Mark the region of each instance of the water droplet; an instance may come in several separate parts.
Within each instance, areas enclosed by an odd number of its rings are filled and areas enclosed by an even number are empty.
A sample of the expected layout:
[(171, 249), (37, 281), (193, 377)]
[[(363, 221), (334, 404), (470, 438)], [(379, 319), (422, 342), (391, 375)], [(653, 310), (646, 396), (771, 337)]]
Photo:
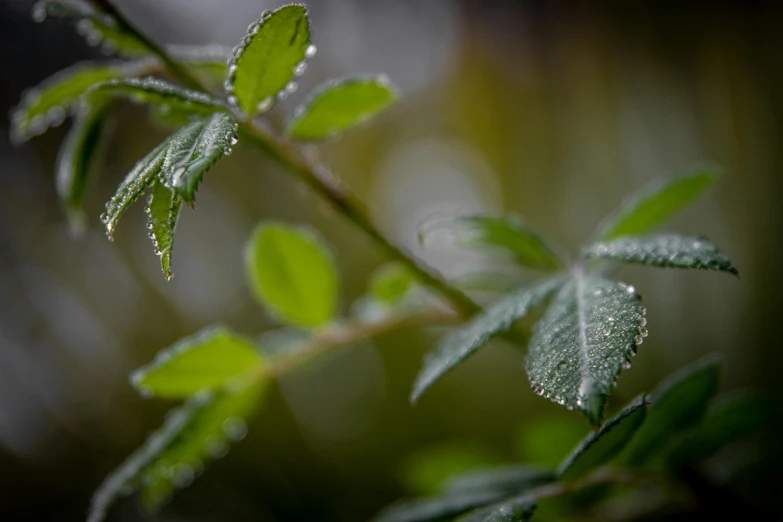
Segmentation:
[(46, 8), (39, 2), (35, 4), (32, 13), (32, 17), (35, 22), (39, 23), (43, 22), (46, 18), (47, 14)]
[(181, 463), (174, 466), (173, 473), (173, 482), (177, 487), (182, 488), (189, 486), (193, 481), (195, 477), (195, 474), (191, 466)]
[(257, 107), (257, 111), (262, 113), (268, 111), (272, 106), (275, 100), (271, 97), (266, 97), (258, 103)]
[(627, 370), (631, 369), (631, 365), (632, 366), (630, 361), (626, 361), (622, 363), (622, 366), (623, 370)]
[(646, 328), (642, 328), (639, 330), (639, 334), (643, 337), (647, 337), (648, 335), (648, 331)]
[(64, 120), (66, 116), (66, 112), (64, 108), (59, 106), (56, 106), (49, 109), (47, 113), (47, 117), (49, 124), (53, 126), (57, 126), (61, 124)]
[(237, 417), (232, 417), (225, 420), (223, 424), (223, 431), (230, 440), (237, 441), (242, 440), (247, 435), (248, 429), (247, 424), (241, 419)]
[(232, 135), (230, 139), (230, 145), (233, 146), (237, 144), (238, 142), (238, 137), (235, 133), (235, 135)]
[(297, 83), (293, 81), (291, 81), (286, 85), (285, 90), (288, 93), (293, 93), (297, 91), (298, 87)]
[(264, 10), (261, 14), (261, 18), (264, 19), (269, 17), (272, 15), (272, 11), (270, 10)]
[(632, 285), (628, 285), (626, 288), (626, 292), (629, 294), (635, 294), (636, 292), (636, 290), (634, 286)]
[(308, 58), (313, 58), (316, 54), (318, 50), (316, 46), (313, 44), (309, 44), (305, 51), (305, 57)]
[(228, 443), (224, 439), (218, 438), (214, 436), (208, 436), (205, 442), (206, 448), (208, 452), (212, 458), (217, 459), (224, 457), (228, 453), (229, 449)]
[(634, 339), (636, 345), (638, 346), (643, 344), (644, 338), (640, 335), (636, 335)]
[(287, 99), (289, 93), (284, 89), (283, 89), (279, 91), (276, 96), (279, 101), (283, 101), (286, 99)]
[(234, 106), (237, 106), (238, 104), (238, 98), (234, 95), (229, 95), (227, 98), (228, 103)]
[(79, 34), (85, 36), (93, 29), (93, 24), (90, 20), (86, 19), (81, 19), (76, 25), (76, 29)]

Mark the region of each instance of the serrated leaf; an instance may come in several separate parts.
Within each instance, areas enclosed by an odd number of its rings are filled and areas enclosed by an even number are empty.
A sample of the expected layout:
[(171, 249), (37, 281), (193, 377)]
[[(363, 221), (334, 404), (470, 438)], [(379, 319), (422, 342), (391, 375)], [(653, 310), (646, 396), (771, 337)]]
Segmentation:
[(553, 299), (540, 321), (535, 326), (526, 365), (532, 388), (539, 394), (571, 409), (578, 408), (593, 425), (600, 425), (606, 400), (621, 369), (630, 366), (629, 361), (646, 334), (645, 310), (638, 295), (632, 286), (575, 271), (572, 279), (567, 282)]
[(737, 270), (726, 255), (719, 251), (716, 246), (706, 239), (698, 237), (689, 237), (672, 234), (663, 234), (647, 237), (626, 236), (611, 241), (595, 243), (586, 248), (583, 252), (583, 256), (588, 259), (594, 258), (611, 259), (628, 263), (665, 267), (722, 271), (738, 275)]
[(645, 424), (637, 431), (634, 438), (623, 453), (623, 462), (629, 465), (640, 465), (658, 452), (667, 442), (684, 430), (698, 423), (717, 389), (720, 371), (720, 361), (714, 357), (709, 357), (684, 368), (672, 375), (661, 383), (650, 396), (650, 403)]
[(257, 227), (246, 249), (245, 266), (249, 284), (259, 302), (281, 320), (300, 327), (313, 328), (325, 325), (333, 319), (337, 310), (338, 288), (338, 276), (331, 254), (319, 238), (309, 230), (279, 223), (266, 223)]
[(371, 274), (368, 286), (370, 295), (376, 300), (391, 305), (399, 303), (416, 284), (416, 280), (412, 273), (405, 267), (398, 263), (388, 263), (378, 268)]
[(174, 110), (195, 115), (210, 115), (221, 112), (226, 112), (227, 109), (220, 100), (206, 93), (183, 88), (154, 77), (114, 79), (93, 86), (89, 92), (104, 93), (109, 95), (126, 97), (136, 103), (141, 103), (161, 107), (167, 107)]
[(410, 401), (415, 403), (430, 386), (447, 372), (469, 356), (495, 336), (510, 329), (514, 322), (522, 318), (543, 301), (562, 284), (562, 279), (556, 278), (539, 283), (514, 293), (489, 307), (462, 327), (443, 338), (435, 349), (425, 356), (422, 367), (415, 381)]
[(493, 505), (478, 509), (458, 519), (461, 522), (524, 522), (530, 520), (534, 513), (537, 506), (534, 498), (521, 495), (498, 503)]
[(598, 240), (608, 240), (623, 236), (644, 234), (661, 224), (693, 200), (712, 184), (716, 176), (713, 170), (704, 169), (691, 175), (664, 182), (655, 182), (627, 198), (616, 213), (600, 224), (596, 236)]
[(494, 491), (474, 491), (472, 492), (464, 492), (458, 495), (440, 496), (399, 502), (384, 509), (372, 520), (376, 522), (428, 522), (449, 520), (473, 509), (491, 504), (504, 498), (507, 494)]
[(317, 88), (307, 101), (296, 109), (293, 117), (288, 123), (286, 132), (293, 140), (314, 141), (331, 138), (365, 122), (385, 110), (398, 99), (398, 94), (385, 75), (377, 75), (342, 79), (328, 82)]
[(272, 12), (267, 12), (248, 28), (248, 32), (239, 45), (235, 47), (228, 65), (228, 78), (225, 85), (230, 101), (234, 102), (246, 114), (251, 115), (269, 110), (274, 103), (279, 92), (285, 93), (289, 83), (299, 70), (304, 70), (301, 64), (315, 53), (315, 47), (310, 44), (310, 30), (307, 10), (304, 6), (295, 4), (282, 7)]
[(536, 487), (550, 483), (556, 479), (556, 475), (550, 470), (527, 465), (509, 465), (500, 467), (473, 471), (454, 476), (445, 483), (442, 488), (445, 495), (457, 495), (477, 491), (493, 491), (510, 495), (520, 493)]
[(56, 183), (57, 191), (67, 215), (71, 229), (78, 232), (84, 228), (85, 220), (83, 205), (85, 195), (89, 180), (93, 173), (100, 154), (102, 145), (106, 130), (106, 124), (109, 113), (109, 106), (99, 100), (92, 103), (83, 102), (80, 107), (75, 120), (58, 153), (56, 172)]
[(77, 31), (84, 36), (88, 44), (94, 46), (101, 45), (104, 51), (119, 54), (130, 57), (154, 54), (147, 44), (132, 33), (125, 30), (123, 24), (114, 17), (102, 11), (92, 3), (81, 0), (41, 0), (35, 3), (32, 14), (35, 21), (42, 22), (48, 16), (72, 19), (77, 22), (76, 27)]
[(551, 271), (561, 269), (565, 264), (562, 258), (555, 252), (555, 248), (526, 225), (522, 219), (514, 216), (497, 217), (477, 215), (461, 216), (451, 220), (437, 219), (424, 224), (419, 232), (419, 238), (423, 245), (434, 233), (446, 231), (454, 235), (457, 244), (463, 248), (474, 249), (488, 248), (510, 254), (517, 264), (538, 270)]
[(701, 422), (693, 429), (682, 437), (669, 452), (668, 461), (670, 465), (677, 466), (707, 458), (727, 444), (740, 439), (753, 433), (763, 426), (770, 413), (767, 402), (761, 397), (746, 393), (735, 393), (717, 399), (710, 407)]
[(165, 186), (160, 180), (155, 180), (147, 203), (148, 227), (155, 250), (156, 255), (160, 256), (162, 272), (167, 279), (172, 278), (171, 265), (175, 231), (182, 200), (180, 196)]
[(135, 371), (132, 376), (131, 381), (136, 389), (144, 396), (154, 396), (170, 398), (187, 398), (199, 392), (215, 389), (237, 381), (241, 382), (252, 374), (257, 374), (262, 370), (264, 363), (260, 355), (255, 351), (251, 342), (221, 327), (211, 327), (191, 337), (182, 339), (172, 346), (158, 353), (153, 362)]
[(177, 489), (187, 487), (203, 468), (207, 460), (220, 458), (226, 454), (230, 442), (240, 440), (247, 432), (246, 420), (258, 407), (267, 383), (263, 381), (255, 381), (240, 387), (222, 389), (212, 393), (201, 393), (188, 399), (184, 405), (170, 412), (163, 427), (149, 437), (143, 446), (133, 454), (116, 470), (106, 478), (93, 497), (88, 522), (99, 522), (105, 519), (108, 510), (118, 497), (137, 491), (141, 492), (142, 502), (146, 509), (154, 511)]
[(114, 62), (106, 64), (100, 64), (85, 62), (64, 69), (45, 80), (37, 86), (25, 92), (20, 103), (11, 114), (11, 141), (17, 144), (42, 133), (50, 126), (56, 126), (63, 122), (70, 112), (77, 108), (81, 97), (91, 86), (113, 79), (142, 73), (149, 67), (148, 62), (136, 62), (132, 63)]
[(625, 447), (645, 420), (647, 411), (647, 403), (643, 395), (637, 398), (617, 415), (603, 424), (600, 430), (592, 432), (583, 440), (559, 468), (559, 477), (563, 480), (573, 480), (583, 475), (588, 471), (609, 461)]

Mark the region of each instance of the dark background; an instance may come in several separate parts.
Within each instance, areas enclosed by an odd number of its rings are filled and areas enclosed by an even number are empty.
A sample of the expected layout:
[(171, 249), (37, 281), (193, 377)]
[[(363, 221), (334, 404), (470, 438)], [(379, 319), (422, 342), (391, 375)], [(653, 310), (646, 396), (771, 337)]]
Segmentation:
[[(415, 239), (416, 226), (433, 213), (514, 211), (573, 251), (627, 192), (656, 177), (675, 175), (706, 159), (722, 166), (724, 173), (714, 189), (673, 223), (671, 229), (707, 235), (729, 254), (741, 273), (741, 281), (711, 273), (625, 268), (619, 275), (637, 287), (647, 303), (650, 332), (632, 371), (623, 375), (612, 402), (614, 409), (676, 368), (712, 352), (724, 356), (723, 389), (757, 388), (779, 402), (781, 356), (781, 258), (783, 175), (783, 18), (776, 2), (461, 2), (457, 0), (376, 2), (310, 1), (314, 41), (320, 48), (296, 94), (270, 115), (278, 122), (321, 80), (350, 73), (386, 71), (403, 93), (403, 101), (374, 125), (321, 147), (321, 155), (369, 205), (377, 222), (390, 235), (450, 276), (494, 266), (486, 258), (461, 254), (443, 243), (422, 252)], [(15, 149), (8, 143), (6, 118), (0, 125), (0, 520), (82, 520), (98, 482), (160, 424), (168, 403), (138, 399), (128, 384), (127, 374), (180, 337), (218, 321), (252, 335), (272, 326), (243, 285), (242, 246), (256, 222), (269, 217), (315, 225), (335, 247), (342, 277), (344, 310), (363, 291), (368, 274), (385, 259), (372, 243), (256, 151), (240, 148), (205, 177), (196, 212), (186, 209), (180, 218), (172, 282), (164, 282), (144, 230), (141, 204), (124, 218), (114, 244), (107, 241), (96, 221), (104, 203), (132, 164), (165, 136), (140, 107), (123, 104), (99, 180), (88, 199), (91, 226), (84, 238), (70, 238), (53, 189), (53, 166), (65, 126)], [(415, 409), (407, 404), (408, 393), (422, 355), (440, 331), (399, 331), (345, 350), (308, 371), (284, 380), (252, 423), (249, 436), (165, 509), (160, 520), (363, 520), (400, 494), (420, 492), (410, 467), (436, 450), (494, 462), (520, 460), (547, 462), (558, 441), (536, 442), (538, 434), (586, 432), (585, 421), (530, 393), (518, 351), (497, 342), (437, 384)], [(105, 58), (63, 21), (31, 22), (29, 1), (0, 0), (1, 113), (15, 106), (23, 89), (78, 61)], [(160, 43), (236, 43), (260, 12), (277, 4), (244, 0), (117, 0), (118, 6)], [(775, 508), (782, 483), (773, 470), (780, 460), (779, 446), (750, 441), (713, 460), (710, 475), (759, 510)], [(134, 506), (128, 501), (112, 511), (112, 520), (138, 520)]]

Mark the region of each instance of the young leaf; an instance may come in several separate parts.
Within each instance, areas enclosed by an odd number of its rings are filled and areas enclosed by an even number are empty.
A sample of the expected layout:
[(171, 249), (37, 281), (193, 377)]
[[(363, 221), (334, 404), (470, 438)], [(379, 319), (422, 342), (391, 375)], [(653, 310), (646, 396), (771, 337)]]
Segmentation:
[(372, 118), (389, 107), (399, 96), (385, 75), (378, 75), (343, 79), (329, 82), (317, 89), (306, 102), (295, 110), (293, 118), (288, 123), (286, 132), (293, 140), (316, 141), (333, 137)]
[(134, 34), (125, 30), (123, 25), (114, 17), (97, 8), (95, 4), (82, 0), (41, 0), (35, 3), (32, 13), (33, 19), (38, 22), (44, 21), (47, 16), (72, 19), (77, 21), (76, 30), (84, 36), (88, 44), (95, 46), (101, 44), (103, 50), (129, 57), (154, 54), (148, 45)]
[(531, 519), (537, 506), (534, 498), (522, 495), (498, 503), (493, 505), (478, 509), (459, 519), (460, 522), (525, 522)]
[(27, 91), (12, 114), (11, 138), (12, 142), (19, 144), (34, 136), (42, 133), (50, 126), (56, 126), (63, 122), (69, 112), (76, 108), (81, 96), (92, 86), (112, 79), (139, 74), (148, 67), (148, 62), (124, 63), (117, 62), (105, 64), (81, 63), (65, 69), (50, 77), (36, 87)]
[(211, 390), (246, 378), (252, 373), (257, 374), (264, 366), (262, 358), (254, 349), (252, 343), (221, 327), (211, 327), (191, 337), (181, 340), (171, 347), (158, 353), (153, 362), (137, 370), (132, 374), (131, 381), (136, 389), (144, 396), (154, 396), (170, 398), (186, 398), (204, 390)]
[(717, 388), (720, 370), (720, 361), (714, 357), (709, 357), (680, 370), (661, 383), (651, 395), (646, 422), (637, 432), (635, 436), (623, 453), (623, 461), (630, 465), (639, 465), (654, 455), (673, 437), (684, 430), (698, 423), (706, 409)]
[(528, 314), (532, 309), (541, 303), (562, 284), (562, 279), (554, 278), (540, 283), (507, 296), (470, 321), (466, 325), (443, 338), (436, 348), (426, 355), (421, 369), (416, 379), (411, 397), (411, 402), (416, 402), (425, 390), (448, 371), (464, 360), (496, 335), (510, 329), (514, 322)]
[(553, 299), (544, 315), (535, 327), (526, 364), (532, 387), (539, 394), (571, 409), (578, 407), (593, 425), (600, 425), (605, 402), (621, 369), (630, 366), (629, 361), (646, 334), (645, 309), (638, 294), (632, 286), (575, 271), (572, 279), (566, 283)]
[(439, 220), (426, 223), (419, 232), (419, 239), (423, 244), (432, 233), (445, 229), (454, 234), (458, 245), (472, 249), (489, 247), (509, 253), (517, 264), (534, 269), (549, 271), (561, 269), (564, 265), (564, 261), (544, 239), (528, 227), (520, 218), (512, 216), (500, 217), (475, 215), (471, 216), (463, 216), (447, 221)]
[(588, 259), (593, 258), (611, 259), (628, 263), (665, 267), (722, 271), (738, 275), (738, 271), (732, 264), (728, 257), (718, 250), (716, 246), (706, 239), (697, 237), (689, 237), (672, 234), (663, 234), (649, 237), (639, 237), (631, 236), (619, 238), (611, 241), (592, 244), (583, 251), (583, 256)]
[(237, 387), (230, 387), (211, 393), (202, 393), (189, 398), (183, 406), (170, 412), (163, 427), (148, 438), (144, 445), (127, 459), (120, 467), (107, 477), (93, 496), (88, 522), (100, 522), (104, 520), (111, 505), (121, 496), (140, 490), (143, 504), (148, 510), (155, 510), (177, 489), (187, 487), (200, 472), (209, 458), (218, 459), (227, 453), (230, 442), (241, 440), (247, 432), (246, 420), (258, 407), (267, 383), (263, 381), (256, 381)]
[(495, 491), (472, 491), (459, 494), (418, 499), (397, 503), (386, 508), (373, 518), (373, 522), (430, 522), (446, 520), (450, 520), (473, 509), (497, 502), (507, 496), (507, 493), (499, 493)]
[(102, 140), (105, 136), (107, 119), (109, 112), (109, 106), (97, 100), (91, 103), (83, 102), (80, 106), (77, 116), (58, 154), (56, 172), (56, 185), (58, 193), (66, 212), (72, 230), (79, 231), (83, 229), (85, 221), (83, 206), (84, 199), (89, 179), (92, 174), (101, 151)]
[(235, 47), (228, 65), (228, 78), (225, 85), (230, 101), (238, 105), (245, 114), (251, 115), (269, 110), (274, 103), (276, 96), (282, 98), (295, 89), (295, 83), (290, 82), (297, 72), (304, 71), (304, 60), (313, 56), (317, 49), (310, 44), (310, 29), (307, 11), (304, 6), (292, 4), (280, 8), (272, 12), (266, 12), (248, 28), (248, 32), (239, 45)]
[(606, 219), (598, 228), (597, 239), (605, 241), (623, 236), (643, 234), (652, 230), (693, 200), (712, 184), (716, 176), (712, 170), (704, 169), (693, 174), (666, 182), (656, 182), (629, 197), (615, 214)]
[(710, 456), (725, 445), (753, 433), (761, 427), (767, 419), (770, 412), (766, 401), (757, 396), (745, 393), (736, 393), (731, 395), (718, 398), (715, 403), (709, 408), (700, 424), (678, 441), (669, 454), (668, 460), (671, 465), (676, 466), (704, 459)]
[(563, 480), (574, 480), (588, 471), (609, 461), (625, 447), (645, 420), (647, 409), (647, 405), (644, 396), (639, 396), (616, 416), (606, 422), (599, 431), (590, 433), (560, 467), (558, 476)]
[(308, 328), (323, 326), (333, 319), (337, 308), (338, 288), (337, 272), (331, 254), (319, 239), (309, 230), (275, 223), (260, 225), (255, 231), (246, 249), (245, 262), (246, 271), (250, 286), (259, 302), (284, 321), (297, 326)]
[(229, 114), (217, 112), (207, 119), (195, 121), (170, 137), (167, 141), (166, 157), (163, 168), (163, 179), (165, 184), (181, 196), (184, 201), (192, 206), (198, 186), (205, 173), (222, 157), (231, 153), (233, 147), (237, 142), (237, 124)]
[(412, 273), (404, 266), (398, 263), (387, 263), (374, 271), (370, 277), (369, 286), (369, 293), (375, 299), (389, 305), (394, 305), (401, 301), (406, 295), (416, 284), (416, 280)]
[(115, 79), (93, 86), (89, 91), (127, 97), (137, 103), (151, 104), (155, 106), (164, 107), (196, 115), (209, 115), (227, 110), (221, 101), (208, 94), (183, 88), (153, 77), (137, 78)]
[(182, 200), (180, 196), (169, 189), (159, 179), (153, 183), (152, 191), (149, 197), (146, 211), (148, 216), (148, 229), (155, 248), (155, 253), (161, 258), (161, 267), (167, 280), (172, 277), (171, 264), (175, 231)]
[(443, 492), (447, 495), (456, 495), (476, 491), (495, 491), (509, 495), (518, 494), (533, 488), (555, 481), (556, 476), (552, 471), (526, 465), (512, 465), (475, 471), (454, 476), (443, 485)]

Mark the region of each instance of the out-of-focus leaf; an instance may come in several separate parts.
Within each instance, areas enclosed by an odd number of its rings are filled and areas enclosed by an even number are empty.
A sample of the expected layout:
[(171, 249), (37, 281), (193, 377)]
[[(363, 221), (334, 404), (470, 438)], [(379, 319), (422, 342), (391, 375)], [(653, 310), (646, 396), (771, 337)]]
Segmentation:
[(526, 365), (531, 384), (535, 392), (571, 409), (578, 408), (593, 425), (600, 425), (605, 403), (622, 368), (630, 366), (630, 359), (646, 334), (645, 310), (634, 288), (623, 283), (575, 272), (572, 279), (567, 282), (553, 299), (542, 318), (535, 326)]
[(717, 389), (720, 372), (720, 361), (714, 357), (708, 357), (682, 369), (669, 377), (660, 384), (651, 395), (646, 421), (636, 434), (623, 453), (623, 462), (629, 465), (639, 465), (655, 455), (669, 441), (683, 431), (699, 422)]
[(630, 236), (618, 238), (611, 241), (592, 244), (583, 251), (583, 256), (588, 259), (593, 258), (610, 259), (629, 263), (663, 267), (716, 270), (738, 275), (737, 270), (726, 255), (719, 251), (716, 246), (706, 239), (697, 237), (689, 237), (672, 234), (662, 234), (649, 237), (642, 237)]
[(456, 495), (432, 497), (399, 502), (386, 508), (373, 518), (373, 522), (429, 522), (450, 520), (473, 509), (491, 504), (503, 499), (507, 494), (494, 491), (475, 491), (473, 492), (466, 492)]
[(165, 107), (182, 112), (197, 115), (209, 115), (227, 110), (221, 101), (204, 92), (189, 90), (153, 77), (131, 78), (110, 80), (93, 86), (89, 92), (103, 93), (111, 95), (127, 97), (133, 102), (153, 105), (159, 107)]
[(396, 304), (403, 299), (406, 295), (416, 284), (416, 280), (412, 273), (404, 266), (398, 263), (388, 263), (380, 267), (373, 272), (370, 278), (369, 285), (369, 292), (372, 297), (377, 300), (390, 305)]
[(503, 251), (511, 255), (517, 264), (530, 268), (547, 271), (559, 270), (565, 263), (549, 243), (527, 226), (521, 218), (514, 216), (497, 217), (476, 215), (458, 217), (452, 220), (433, 220), (423, 225), (419, 232), (419, 239), (423, 244), (434, 232), (447, 231), (455, 236), (457, 244), (465, 248), (475, 249), (488, 248)]
[(500, 294), (507, 294), (524, 286), (530, 282), (530, 278), (518, 274), (495, 271), (472, 271), (461, 275), (451, 282), (464, 291), (470, 291)]
[(537, 506), (536, 505), (535, 499), (522, 495), (498, 503), (493, 505), (478, 509), (458, 519), (461, 522), (524, 522), (530, 520)]
[(367, 121), (389, 107), (399, 97), (396, 90), (385, 75), (377, 75), (342, 79), (329, 82), (318, 88), (305, 103), (297, 108), (287, 127), (287, 135), (295, 140), (314, 141), (330, 138)]
[(628, 406), (616, 416), (606, 422), (599, 431), (590, 433), (577, 447), (561, 466), (559, 470), (559, 477), (564, 480), (572, 480), (584, 474), (588, 471), (609, 461), (625, 447), (645, 420), (647, 407), (644, 396), (639, 396)]
[(304, 70), (304, 60), (315, 54), (315, 47), (310, 44), (310, 30), (307, 9), (302, 5), (293, 4), (284, 6), (272, 12), (265, 12), (263, 16), (248, 27), (248, 33), (234, 50), (228, 65), (228, 78), (225, 85), (230, 101), (234, 102), (246, 114), (251, 115), (268, 111), (282, 92), (286, 93), (295, 89), (295, 83), (290, 83), (297, 73)]
[(106, 123), (110, 111), (108, 105), (96, 99), (92, 104), (85, 101), (81, 104), (75, 120), (58, 154), (56, 172), (56, 183), (57, 191), (67, 215), (71, 229), (77, 232), (84, 228), (85, 220), (83, 205), (87, 187), (101, 152), (101, 147), (106, 131)]
[(425, 495), (437, 493), (448, 479), (456, 474), (476, 469), (487, 467), (497, 463), (497, 458), (484, 448), (476, 445), (462, 442), (448, 442), (428, 447), (408, 457), (403, 463), (401, 475), (404, 484), (409, 492), (416, 495)]
[(675, 466), (704, 459), (710, 456), (725, 445), (749, 435), (760, 429), (768, 419), (770, 412), (767, 402), (761, 397), (745, 393), (735, 393), (735, 394), (719, 397), (706, 413), (700, 424), (686, 434), (674, 445), (669, 454), (668, 460), (671, 465)]
[(123, 25), (114, 17), (96, 7), (95, 3), (88, 2), (83, 0), (40, 0), (34, 4), (32, 15), (35, 21), (42, 22), (48, 16), (71, 19), (77, 22), (76, 27), (77, 31), (84, 36), (88, 44), (95, 46), (100, 44), (105, 51), (130, 57), (154, 54), (147, 44), (132, 33), (125, 30)]
[(177, 45), (167, 45), (166, 50), (171, 58), (184, 65), (203, 82), (222, 87), (222, 83), (227, 76), (227, 62), (231, 55), (231, 48), (213, 44), (207, 45)]
[(159, 180), (155, 180), (147, 205), (148, 225), (150, 237), (153, 242), (156, 255), (160, 256), (162, 272), (167, 279), (172, 278), (171, 265), (175, 231), (182, 200), (180, 196), (169, 189)]
[(281, 320), (300, 327), (311, 328), (323, 326), (333, 319), (337, 310), (338, 288), (337, 271), (330, 253), (319, 238), (309, 230), (278, 223), (266, 223), (257, 227), (246, 249), (245, 264), (248, 281), (257, 299)]
[(645, 234), (661, 224), (693, 200), (712, 184), (716, 176), (713, 169), (702, 169), (690, 175), (664, 182), (656, 182), (631, 195), (621, 206), (619, 210), (599, 225), (598, 232), (596, 236), (598, 240), (608, 240), (623, 236)]
[[(587, 430), (582, 419), (556, 410), (552, 416), (539, 414), (533, 418), (525, 420), (520, 427), (517, 442), (518, 453), (524, 462), (551, 468), (557, 467), (563, 461), (563, 456), (572, 451), (585, 436)], [(556, 418), (554, 414), (561, 414)]]
[(242, 385), (194, 395), (183, 406), (170, 412), (163, 427), (149, 437), (143, 446), (133, 454), (116, 470), (106, 478), (93, 497), (88, 522), (99, 522), (105, 519), (108, 510), (118, 497), (140, 490), (142, 504), (152, 512), (168, 499), (175, 490), (188, 486), (201, 471), (208, 460), (220, 458), (227, 453), (230, 442), (241, 440), (247, 432), (246, 420), (258, 407), (267, 383), (263, 381), (256, 381)]
[(478, 470), (455, 476), (444, 483), (442, 490), (447, 495), (458, 495), (478, 491), (495, 491), (499, 494), (505, 493), (509, 495), (521, 493), (533, 488), (547, 484), (556, 480), (556, 475), (551, 470), (525, 465), (509, 465), (500, 467)]
[(199, 392), (218, 388), (234, 382), (241, 382), (251, 374), (257, 374), (264, 368), (264, 363), (260, 355), (255, 351), (251, 342), (221, 327), (211, 327), (193, 336), (181, 340), (171, 347), (159, 352), (153, 362), (135, 371), (131, 379), (134, 386), (142, 395), (172, 398), (186, 398)]
[(510, 295), (493, 305), (462, 327), (443, 338), (435, 349), (426, 355), (421, 369), (414, 385), (410, 402), (416, 402), (423, 392), (448, 371), (457, 365), (496, 335), (510, 329), (514, 322), (527, 314), (544, 300), (563, 283), (559, 277), (539, 283)]

